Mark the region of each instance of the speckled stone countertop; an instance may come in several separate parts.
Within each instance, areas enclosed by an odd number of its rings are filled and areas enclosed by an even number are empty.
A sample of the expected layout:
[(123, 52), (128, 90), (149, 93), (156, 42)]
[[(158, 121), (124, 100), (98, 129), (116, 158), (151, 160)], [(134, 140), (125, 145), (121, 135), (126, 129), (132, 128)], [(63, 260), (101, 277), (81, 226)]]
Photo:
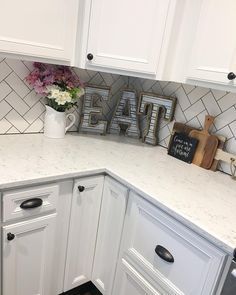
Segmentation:
[(46, 181), (51, 181), (100, 173), (107, 173), (140, 194), (163, 210), (170, 213), (174, 217), (231, 255), (236, 245), (236, 182), (227, 175), (220, 172), (213, 172), (205, 170), (194, 165), (189, 165), (167, 155), (166, 149), (159, 147), (155, 147), (140, 143), (136, 140), (126, 138), (119, 136), (101, 136), (81, 135), (75, 133), (66, 135), (65, 139), (55, 140), (45, 138), (42, 134), (26, 135), (8, 135), (0, 136), (0, 190), (26, 185), (37, 184)]

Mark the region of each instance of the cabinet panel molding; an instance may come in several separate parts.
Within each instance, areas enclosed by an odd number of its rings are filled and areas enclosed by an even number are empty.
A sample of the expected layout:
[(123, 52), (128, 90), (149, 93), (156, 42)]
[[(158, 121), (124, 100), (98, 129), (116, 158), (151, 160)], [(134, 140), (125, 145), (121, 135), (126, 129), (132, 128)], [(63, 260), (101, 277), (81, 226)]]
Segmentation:
[(106, 175), (104, 186), (102, 203), (99, 224), (96, 247), (92, 277), (92, 281), (101, 292), (105, 295), (111, 295), (113, 283), (118, 257), (119, 249), (124, 220), (126, 209), (128, 193), (128, 189), (114, 180), (107, 176)]
[[(224, 253), (191, 231), (151, 204), (132, 192), (130, 194), (125, 223), (123, 239), (121, 250), (121, 257), (131, 262), (138, 268), (140, 272), (143, 272), (163, 287), (172, 290), (177, 294), (200, 294), (205, 295), (214, 294), (217, 285), (217, 281), (225, 262), (225, 253)], [(156, 249), (157, 245), (161, 246), (168, 250), (174, 258), (173, 263), (167, 263), (162, 256), (157, 255)]]
[(52, 263), (54, 247), (56, 213), (50, 215), (10, 225), (3, 226), (2, 230), (3, 236), (3, 278), (2, 282), (4, 295), (12, 294), (19, 295), (30, 295), (34, 294), (43, 295), (52, 295), (51, 290), (53, 266)]
[[(87, 34), (87, 52), (84, 52), (84, 58), (86, 59), (85, 66), (90, 69), (101, 69), (101, 71), (113, 70), (139, 74), (156, 76), (162, 52), (162, 47), (167, 45), (163, 42), (166, 38), (166, 34), (171, 34), (170, 29), (167, 23), (172, 23), (174, 12), (171, 7), (175, 5), (175, 0), (160, 0), (140, 1), (138, 6), (136, 0), (123, 0), (119, 1), (111, 0), (93, 0), (89, 5), (91, 4), (89, 27), (88, 31), (84, 30)], [(94, 58), (87, 60), (87, 54), (92, 54)]]
[(0, 24), (0, 52), (8, 55), (12, 54), (16, 56), (25, 56), (26, 61), (29, 57), (34, 59), (42, 58), (66, 62), (70, 64), (73, 59), (77, 27), (79, 1), (75, 0), (50, 0), (52, 1), (41, 0), (39, 5), (35, 5), (34, 1), (24, 0), (14, 3), (14, 9), (12, 9), (12, 3), (6, 0), (1, 1)]
[(72, 203), (69, 234), (68, 238), (68, 242), (66, 263), (64, 287), (65, 292), (91, 280), (93, 260), (97, 235), (97, 230), (100, 210), (103, 188), (104, 176), (95, 176), (80, 179), (74, 182), (74, 186)]

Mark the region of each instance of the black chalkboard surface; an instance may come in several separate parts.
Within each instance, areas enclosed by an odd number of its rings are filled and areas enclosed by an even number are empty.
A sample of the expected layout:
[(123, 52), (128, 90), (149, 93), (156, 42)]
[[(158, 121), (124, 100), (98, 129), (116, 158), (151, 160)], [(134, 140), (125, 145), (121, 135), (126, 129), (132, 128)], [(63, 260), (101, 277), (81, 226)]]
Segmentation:
[(190, 137), (183, 133), (181, 133), (175, 132), (171, 139), (168, 150), (168, 154), (178, 159), (188, 163), (192, 163), (193, 158), (197, 147), (198, 141), (197, 139), (193, 138)]

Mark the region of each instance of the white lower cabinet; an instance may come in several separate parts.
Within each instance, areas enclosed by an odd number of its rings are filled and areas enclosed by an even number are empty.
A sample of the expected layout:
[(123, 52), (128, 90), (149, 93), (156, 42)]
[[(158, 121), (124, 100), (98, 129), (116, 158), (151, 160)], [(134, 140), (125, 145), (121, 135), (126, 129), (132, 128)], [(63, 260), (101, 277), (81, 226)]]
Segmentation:
[[(128, 205), (120, 254), (120, 260), (124, 259), (133, 265), (137, 269), (139, 273), (145, 275), (153, 281), (157, 290), (161, 289), (166, 290), (166, 294), (178, 294), (205, 295), (216, 294), (218, 280), (225, 262), (226, 255), (214, 246), (148, 202), (131, 191)], [(114, 294), (118, 294), (116, 289), (121, 283), (118, 276), (116, 279)]]
[(54, 240), (56, 213), (26, 221), (16, 223), (11, 225), (3, 226), (2, 230), (3, 244), (3, 260), (2, 271), (3, 275), (2, 279), (3, 291), (3, 295), (51, 295), (50, 286), (52, 282), (52, 274), (53, 270), (52, 266), (52, 262), (54, 247)]
[(109, 177), (105, 177), (103, 196), (99, 224), (96, 247), (94, 263), (92, 275), (92, 281), (103, 295), (111, 295), (116, 266), (118, 257), (119, 249), (127, 203), (128, 193), (128, 189)]
[(92, 268), (97, 234), (97, 230), (102, 196), (104, 176), (93, 176), (95, 177), (82, 178), (76, 181), (75, 182), (73, 193), (71, 215), (69, 231), (67, 254), (65, 274), (64, 291), (67, 291), (91, 280)]
[(103, 295), (220, 295), (219, 279), (226, 264), (227, 257), (225, 253), (149, 202), (133, 192), (128, 193), (128, 188), (122, 185), (109, 176), (99, 175), (51, 184), (45, 184), (41, 186), (17, 189), (4, 192), (1, 201), (3, 216), (1, 221), (2, 231), (0, 281), (0, 289), (3, 295), (57, 295), (90, 281), (94, 283)]
[(118, 268), (116, 281), (114, 286), (114, 290), (112, 294), (113, 295), (165, 295), (169, 294), (162, 290), (159, 291), (152, 286), (140, 273), (136, 271), (136, 269), (129, 264), (126, 260), (122, 259), (120, 264)]

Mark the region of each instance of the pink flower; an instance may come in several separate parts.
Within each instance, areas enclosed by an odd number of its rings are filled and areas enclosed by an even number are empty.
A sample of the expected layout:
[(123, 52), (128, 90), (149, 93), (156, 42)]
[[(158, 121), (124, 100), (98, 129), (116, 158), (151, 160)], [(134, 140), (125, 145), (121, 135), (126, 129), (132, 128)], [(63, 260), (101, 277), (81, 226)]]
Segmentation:
[(34, 86), (35, 92), (39, 94), (46, 94), (47, 92), (47, 90), (43, 82), (38, 79), (38, 80), (35, 81)]
[(46, 64), (35, 62), (34, 65), (34, 70), (26, 77), (26, 81), (32, 86), (33, 86), (36, 92), (36, 93), (43, 94), (47, 94), (47, 86), (50, 86), (55, 84), (65, 88), (72, 89), (76, 87), (76, 88), (83, 87), (83, 83), (80, 80), (72, 71), (70, 67)]

